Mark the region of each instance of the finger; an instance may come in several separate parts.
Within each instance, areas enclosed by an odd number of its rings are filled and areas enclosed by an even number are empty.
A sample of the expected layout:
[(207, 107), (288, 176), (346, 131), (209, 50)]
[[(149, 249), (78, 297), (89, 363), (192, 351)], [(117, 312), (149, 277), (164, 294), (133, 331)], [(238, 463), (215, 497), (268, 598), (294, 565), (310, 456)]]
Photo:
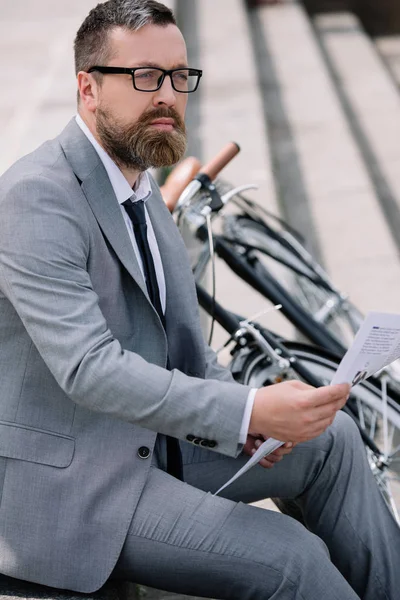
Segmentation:
[(270, 454), (271, 456), (274, 455), (278, 456), (287, 454), (291, 452), (293, 448), (293, 443), (291, 442), (286, 442), (286, 443), (278, 448)]
[(308, 439), (313, 439), (323, 434), (326, 430), (332, 423), (334, 419), (332, 417), (327, 419), (326, 419), (319, 422), (317, 426), (310, 428), (309, 432), (310, 438)]
[(266, 457), (265, 458), (269, 461), (273, 463), (280, 462), (281, 459), (282, 461), (283, 456), (277, 455), (271, 453)]
[(286, 442), (284, 446), (281, 446), (278, 450), (286, 449), (286, 444), (290, 444), (289, 445), (287, 448), (289, 454), (296, 446), (297, 446), (299, 442), (297, 441)]
[(293, 449), (293, 447), (287, 448), (284, 446), (282, 446), (271, 454), (270, 456), (283, 456), (287, 455), (291, 453)]
[[(271, 468), (273, 467), (275, 463), (274, 462), (270, 460), (270, 455), (267, 457), (265, 457), (258, 462), (262, 467), (267, 468)], [(251, 453), (253, 455), (256, 451), (256, 450), (254, 447)]]
[(327, 404), (320, 407), (314, 408), (308, 413), (307, 417), (310, 423), (315, 423), (316, 425), (322, 421), (324, 421), (330, 418), (333, 419), (336, 415), (340, 408), (339, 404)]
[(251, 456), (254, 452), (253, 453), (254, 447), (254, 443), (248, 440), (244, 446), (243, 446), (242, 450), (246, 455), (250, 455)]
[(343, 408), (347, 402), (349, 398), (349, 395), (344, 398), (345, 399), (341, 399), (337, 402), (336, 407), (336, 409), (339, 410)]
[(279, 461), (283, 459), (281, 458), (276, 461), (271, 461), (269, 455), (268, 457), (261, 459), (258, 464), (260, 464), (262, 467), (271, 469), (276, 463), (277, 462), (281, 462)]
[(321, 406), (328, 404), (337, 404), (341, 406), (345, 404), (349, 395), (350, 389), (349, 384), (339, 384), (335, 385), (329, 386), (324, 386), (316, 389), (312, 391), (309, 397), (310, 401), (314, 407)]
[(275, 464), (270, 462), (265, 458), (258, 462), (258, 464), (262, 467), (268, 469), (272, 469), (274, 465)]
[(321, 421), (316, 424), (309, 425), (306, 430), (304, 430), (297, 435), (295, 435), (296, 443), (301, 443), (309, 441), (314, 439), (320, 436), (329, 427), (333, 420), (333, 418), (329, 418)]
[(303, 390), (303, 391), (315, 389), (314, 387), (299, 380), (294, 379), (294, 380), (287, 381), (285, 385), (289, 385), (294, 388), (299, 390)]
[(246, 442), (243, 447), (243, 452), (248, 455), (250, 455), (254, 454), (253, 450), (258, 449), (265, 440), (258, 437), (257, 438), (249, 434)]

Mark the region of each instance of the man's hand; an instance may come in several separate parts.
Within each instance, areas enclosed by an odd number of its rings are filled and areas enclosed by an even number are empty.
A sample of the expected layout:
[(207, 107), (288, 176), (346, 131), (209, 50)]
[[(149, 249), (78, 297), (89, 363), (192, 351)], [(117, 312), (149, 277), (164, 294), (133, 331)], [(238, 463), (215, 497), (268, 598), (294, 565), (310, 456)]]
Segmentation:
[(249, 434), (254, 437), (272, 437), (282, 441), (299, 442), (310, 440), (322, 434), (333, 421), (338, 410), (342, 408), (346, 402), (350, 392), (350, 386), (346, 384), (340, 384), (315, 388), (297, 380), (293, 380), (262, 388), (257, 391), (254, 402), (252, 414), (250, 421)]
[[(286, 442), (285, 444), (267, 456), (260, 460), (258, 464), (259, 464), (265, 468), (272, 468), (276, 462), (280, 462), (285, 455), (290, 453), (296, 444), (291, 442)], [(251, 457), (265, 440), (248, 435), (246, 443), (243, 447), (243, 452)]]

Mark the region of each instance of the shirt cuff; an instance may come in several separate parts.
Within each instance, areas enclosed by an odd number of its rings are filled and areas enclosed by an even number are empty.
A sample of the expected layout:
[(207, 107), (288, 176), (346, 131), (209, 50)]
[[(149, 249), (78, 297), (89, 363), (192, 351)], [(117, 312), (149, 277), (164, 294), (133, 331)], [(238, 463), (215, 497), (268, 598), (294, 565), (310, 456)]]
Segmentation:
[(249, 392), (245, 409), (243, 416), (242, 423), (239, 436), (239, 444), (243, 445), (246, 443), (250, 421), (255, 397), (258, 388), (253, 388)]

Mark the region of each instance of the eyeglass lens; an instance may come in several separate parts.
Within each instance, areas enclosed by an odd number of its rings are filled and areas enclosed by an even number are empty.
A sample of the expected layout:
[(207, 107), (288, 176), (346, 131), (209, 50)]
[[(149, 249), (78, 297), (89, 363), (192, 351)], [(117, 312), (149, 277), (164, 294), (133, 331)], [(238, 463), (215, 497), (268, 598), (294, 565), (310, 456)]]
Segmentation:
[[(152, 68), (138, 68), (134, 74), (134, 82), (136, 89), (143, 91), (155, 91), (159, 86), (163, 73), (160, 69)], [(186, 92), (194, 91), (197, 85), (199, 76), (197, 74), (193, 74), (190, 69), (182, 69), (175, 71), (171, 74), (173, 86), (177, 91)]]

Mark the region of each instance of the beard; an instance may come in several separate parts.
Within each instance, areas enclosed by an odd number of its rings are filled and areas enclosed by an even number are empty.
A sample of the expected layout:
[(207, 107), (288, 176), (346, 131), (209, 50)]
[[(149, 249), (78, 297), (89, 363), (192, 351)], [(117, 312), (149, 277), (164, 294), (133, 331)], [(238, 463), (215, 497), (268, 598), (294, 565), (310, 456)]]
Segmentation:
[[(161, 108), (145, 113), (134, 123), (130, 125), (125, 124), (112, 115), (110, 111), (104, 108), (98, 108), (96, 114), (96, 127), (101, 142), (105, 150), (118, 166), (142, 172), (151, 167), (156, 168), (173, 165), (181, 159), (185, 153), (187, 142), (185, 122), (173, 108)], [(175, 126), (173, 131), (164, 131), (155, 129), (151, 124), (155, 119), (164, 118), (174, 118)]]

